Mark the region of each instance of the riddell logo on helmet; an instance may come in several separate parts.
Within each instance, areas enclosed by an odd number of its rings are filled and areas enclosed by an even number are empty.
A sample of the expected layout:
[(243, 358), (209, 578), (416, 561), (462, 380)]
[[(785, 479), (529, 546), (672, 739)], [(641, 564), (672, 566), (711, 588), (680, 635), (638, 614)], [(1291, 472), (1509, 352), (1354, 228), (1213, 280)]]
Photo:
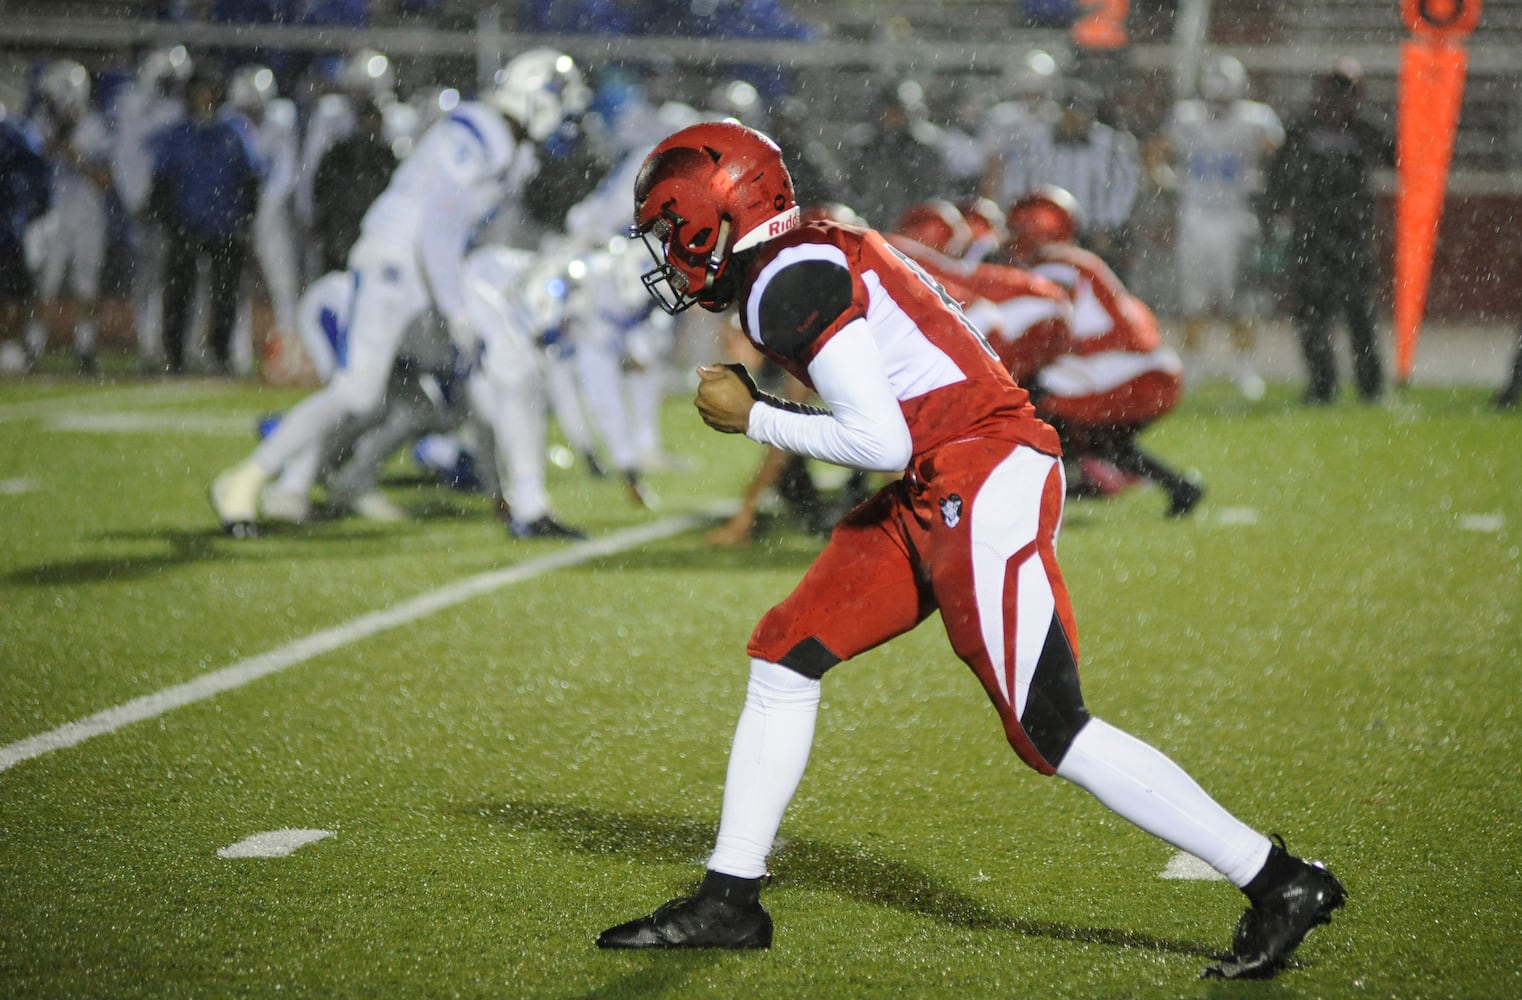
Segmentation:
[(796, 212), (791, 212), (783, 216), (771, 220), (767, 226), (767, 239), (774, 238), (798, 227), (800, 223), (800, 214)]

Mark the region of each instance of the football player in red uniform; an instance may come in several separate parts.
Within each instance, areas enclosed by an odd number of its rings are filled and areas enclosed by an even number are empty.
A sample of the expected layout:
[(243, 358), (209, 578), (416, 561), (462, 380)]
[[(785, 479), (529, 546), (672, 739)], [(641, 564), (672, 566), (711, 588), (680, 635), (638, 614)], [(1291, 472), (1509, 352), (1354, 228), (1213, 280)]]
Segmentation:
[(966, 214), (948, 200), (930, 200), (911, 207), (886, 236), (891, 245), (914, 259), (954, 297), (968, 317), (983, 333), (1017, 383), (1028, 387), (1040, 370), (1068, 352), (1071, 341), (1072, 308), (1067, 292), (1056, 283), (1030, 271), (997, 263), (986, 263), (968, 255), (980, 237), (970, 220), (983, 216)]
[[(1043, 367), (1032, 384), (1039, 414), (1060, 430), (1066, 455), (1084, 468), (1108, 466), (1124, 475), (1156, 482), (1168, 492), (1170, 517), (1190, 513), (1203, 495), (1203, 487), (1139, 446), (1139, 432), (1174, 409), (1183, 394), (1183, 367), (1176, 353), (1162, 342), (1155, 317), (1145, 303), (1131, 295), (1111, 269), (1095, 254), (1076, 246), (1076, 203), (1069, 191), (1045, 185), (1011, 204), (1008, 214), (1010, 260), (1060, 285), (1073, 302), (1073, 320), (1070, 352)], [(1107, 492), (1104, 478), (1096, 469), (1079, 488)]]
[(1229, 814), (1166, 755), (1090, 714), (1079, 691), (1076, 628), (1055, 551), (1064, 497), (1058, 438), (944, 289), (875, 231), (828, 222), (803, 223), (779, 149), (762, 134), (733, 123), (703, 123), (673, 133), (650, 153), (635, 183), (635, 228), (657, 260), (645, 283), (667, 310), (738, 308), (743, 330), (757, 348), (817, 392), (826, 408), (805, 407), (758, 393), (741, 368), (701, 366), (696, 406), (709, 427), (822, 460), (901, 475), (845, 518), (791, 595), (767, 613), (751, 635), (749, 687), (733, 741), (716, 846), (698, 891), (599, 935), (604, 948), (765, 948), (771, 943), (774, 924), (759, 899), (768, 853), (809, 756), (824, 674), (835, 665), (908, 631), (938, 610), (954, 651), (975, 672), (1000, 716), (1008, 742), (1030, 768), (1075, 782), (1125, 819), (1206, 861), (1246, 892), (1250, 905), (1238, 926), (1231, 954), (1206, 972), (1229, 977), (1272, 975), (1308, 932), (1343, 903), (1343, 888), (1322, 865), (1301, 860)]

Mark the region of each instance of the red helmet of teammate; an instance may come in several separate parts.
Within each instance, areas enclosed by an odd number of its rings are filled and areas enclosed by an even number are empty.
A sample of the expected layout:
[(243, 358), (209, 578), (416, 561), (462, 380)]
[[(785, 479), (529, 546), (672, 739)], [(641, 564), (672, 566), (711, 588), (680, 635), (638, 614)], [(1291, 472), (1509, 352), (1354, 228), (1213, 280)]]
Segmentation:
[(971, 232), (971, 238), (962, 255), (965, 259), (979, 261), (986, 260), (1008, 242), (1009, 232), (1004, 215), (992, 199), (979, 197), (961, 204), (958, 207)]
[(1075, 242), (1078, 222), (1078, 204), (1073, 195), (1064, 189), (1055, 186), (1045, 185), (1020, 198), (1011, 205), (1008, 211), (1009, 247), (1011, 255), (1017, 261), (1031, 260), (1046, 245), (1054, 243), (1070, 243)]
[(677, 313), (696, 303), (711, 311), (723, 311), (735, 298), (738, 282), (728, 266), (732, 256), (758, 246), (799, 226), (800, 218), (792, 183), (778, 146), (762, 133), (734, 122), (705, 122), (679, 130), (660, 143), (645, 159), (635, 183), (635, 222), (630, 235), (643, 238), (658, 266), (642, 277), (646, 288), (667, 313)]
[(973, 231), (955, 204), (943, 199), (931, 199), (911, 206), (900, 216), (894, 227), (894, 232), (945, 255), (960, 258), (973, 239)]
[(863, 228), (867, 227), (866, 221), (849, 206), (839, 202), (825, 202), (815, 204), (802, 208), (801, 217), (803, 223), (818, 222), (831, 222)]

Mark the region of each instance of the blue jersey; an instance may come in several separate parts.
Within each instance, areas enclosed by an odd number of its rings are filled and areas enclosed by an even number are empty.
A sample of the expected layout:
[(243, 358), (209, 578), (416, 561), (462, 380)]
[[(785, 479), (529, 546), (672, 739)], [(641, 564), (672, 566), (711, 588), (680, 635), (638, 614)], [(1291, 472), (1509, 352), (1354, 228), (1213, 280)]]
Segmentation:
[(0, 253), (18, 253), (26, 227), (50, 208), (51, 196), (50, 171), (35, 134), (22, 122), (0, 119)]
[(184, 121), (166, 127), (155, 133), (151, 140), (154, 152), (156, 207), (167, 214), (170, 223), (197, 237), (222, 239), (236, 236), (252, 218), (260, 170), (245, 128), (230, 115), (220, 115), (208, 121)]

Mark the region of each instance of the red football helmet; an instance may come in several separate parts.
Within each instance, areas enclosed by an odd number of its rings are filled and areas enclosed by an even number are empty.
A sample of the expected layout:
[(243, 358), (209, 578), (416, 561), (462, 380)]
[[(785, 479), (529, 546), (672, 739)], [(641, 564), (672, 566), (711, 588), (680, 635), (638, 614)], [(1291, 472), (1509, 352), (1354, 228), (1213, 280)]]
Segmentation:
[(961, 256), (966, 259), (980, 262), (987, 259), (1008, 242), (1009, 232), (1004, 215), (993, 200), (984, 196), (962, 203), (958, 207), (970, 230), (971, 236), (968, 244)]
[(931, 199), (911, 206), (900, 216), (894, 227), (894, 232), (947, 256), (961, 258), (973, 238), (973, 232), (955, 204), (943, 199)]
[(1012, 256), (1018, 261), (1031, 259), (1046, 245), (1054, 243), (1071, 243), (1075, 241), (1078, 223), (1078, 203), (1071, 193), (1057, 186), (1044, 185), (1015, 201), (1008, 210), (1009, 247)]
[(658, 266), (642, 277), (646, 288), (666, 312), (675, 314), (697, 303), (711, 311), (723, 311), (733, 300), (738, 288), (726, 271), (730, 258), (796, 228), (801, 223), (792, 183), (778, 146), (761, 132), (733, 122), (705, 122), (679, 130), (660, 143), (645, 159), (635, 183), (635, 221), (630, 236), (643, 238)]
[(862, 228), (868, 228), (866, 221), (860, 216), (850, 206), (840, 202), (824, 202), (802, 207), (801, 218), (802, 223), (819, 222), (830, 222)]

